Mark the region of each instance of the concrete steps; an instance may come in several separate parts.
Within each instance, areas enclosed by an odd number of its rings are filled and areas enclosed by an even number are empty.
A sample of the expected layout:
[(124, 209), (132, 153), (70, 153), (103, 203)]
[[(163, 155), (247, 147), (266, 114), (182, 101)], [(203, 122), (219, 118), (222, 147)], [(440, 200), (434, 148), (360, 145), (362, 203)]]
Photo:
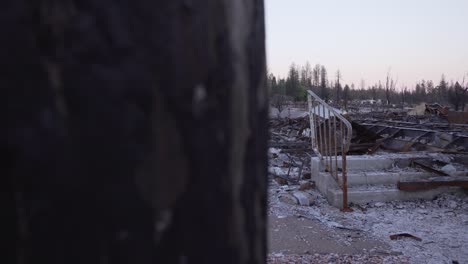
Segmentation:
[[(400, 154), (390, 154), (385, 156), (350, 156), (347, 158), (348, 182), (348, 202), (358, 204), (364, 204), (370, 202), (385, 202), (397, 200), (432, 199), (441, 193), (460, 190), (462, 188), (456, 187), (441, 187), (429, 190), (417, 191), (402, 191), (397, 188), (398, 181), (413, 181), (426, 180), (436, 175), (425, 171), (419, 171), (413, 168), (408, 168), (412, 159), (416, 158), (418, 159), (431, 158), (423, 154), (416, 155)], [(317, 188), (327, 199), (334, 207), (342, 207), (342, 190), (328, 172), (324, 171), (317, 157), (312, 157), (312, 180), (314, 180)]]
[[(404, 168), (408, 167), (410, 165), (411, 159), (419, 159), (430, 158), (424, 154), (390, 154), (385, 156), (379, 155), (369, 155), (351, 156), (347, 156), (347, 168), (348, 172), (355, 171), (363, 172), (364, 171), (378, 171), (387, 170), (391, 169), (395, 167)], [(341, 170), (341, 158), (338, 158), (339, 167)]]
[(356, 172), (352, 171), (348, 173), (348, 186), (350, 187), (372, 185), (386, 185), (390, 184), (395, 185), (400, 181), (405, 180), (409, 181), (409, 180), (413, 181), (430, 178), (433, 174), (425, 172), (409, 172), (405, 171), (399, 172), (388, 172), (384, 171), (374, 172)]

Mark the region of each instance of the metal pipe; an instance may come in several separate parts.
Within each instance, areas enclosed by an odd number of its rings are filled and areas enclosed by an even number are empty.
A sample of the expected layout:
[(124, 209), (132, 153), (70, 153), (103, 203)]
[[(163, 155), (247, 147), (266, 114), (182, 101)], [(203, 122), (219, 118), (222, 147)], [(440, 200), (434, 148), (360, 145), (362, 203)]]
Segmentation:
[(343, 198), (343, 211), (350, 211), (352, 210), (348, 207), (348, 203), (347, 190), (348, 192), (347, 183), (347, 169), (346, 156), (346, 152), (343, 152), (342, 157), (342, 165), (343, 167), (342, 172), (343, 182), (342, 186)]
[[(338, 168), (337, 151), (337, 147), (338, 143), (337, 138), (337, 131), (336, 120), (335, 118), (333, 123), (334, 125), (334, 139), (335, 145), (334, 143), (335, 157), (335, 174), (337, 179), (339, 178), (338, 173)], [(340, 123), (341, 125), (341, 122)]]
[[(328, 132), (328, 148), (327, 153), (328, 151), (328, 156), (330, 167), (330, 172), (334, 177), (334, 172), (332, 158), (332, 142), (331, 137), (332, 139), (331, 122), (331, 118), (330, 111), (328, 108), (328, 126), (327, 124)], [(337, 180), (336, 178), (335, 180)]]
[(320, 154), (322, 155), (323, 151), (322, 150), (323, 145), (322, 140), (322, 133), (320, 125), (320, 109), (321, 109), (319, 105), (317, 105), (318, 114), (317, 121), (318, 136), (317, 140), (318, 144), (318, 148), (317, 148)]
[(327, 137), (326, 132), (327, 134), (326, 128), (327, 124), (326, 126), (325, 111), (325, 105), (322, 105), (323, 115), (323, 117), (324, 121), (323, 126), (324, 144), (325, 150), (323, 154), (324, 155), (325, 155), (325, 159), (326, 167), (328, 171), (329, 172), (330, 172), (330, 168), (328, 162), (328, 157), (326, 155), (328, 155), (328, 148)]
[[(314, 105), (311, 102), (313, 113), (312, 117), (311, 130), (311, 135), (313, 135), (313, 147), (317, 148), (318, 142), (317, 144), (317, 139), (316, 122), (316, 113)], [(312, 129), (312, 125), (313, 123), (313, 127)]]
[[(346, 151), (344, 150), (344, 146), (342, 143), (342, 184), (343, 200), (342, 211), (347, 212), (353, 211), (352, 210), (352, 209), (348, 207), (348, 200), (347, 175), (347, 168), (346, 155)], [(349, 138), (347, 134), (343, 133), (342, 132), (343, 142), (345, 139), (345, 135), (348, 139)]]
[(313, 132), (313, 121), (312, 106), (312, 102), (310, 94), (308, 94), (307, 97), (308, 101), (307, 99), (308, 104), (309, 116), (310, 130), (311, 144), (312, 150), (314, 147), (314, 138), (315, 136)]

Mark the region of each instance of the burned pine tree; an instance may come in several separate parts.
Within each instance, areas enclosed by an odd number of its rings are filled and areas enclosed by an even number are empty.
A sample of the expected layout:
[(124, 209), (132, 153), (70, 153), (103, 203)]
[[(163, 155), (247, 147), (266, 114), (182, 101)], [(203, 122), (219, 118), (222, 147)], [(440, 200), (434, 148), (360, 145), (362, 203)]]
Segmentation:
[(266, 256), (266, 242), (267, 92), (264, 84), (265, 64), (263, 1), (184, 1), (180, 0), (98, 1), (10, 1), (2, 4), (1, 42), (2, 74), (0, 81), (4, 102), (1, 150), (5, 158), (2, 164), (3, 207), (10, 224), (4, 227), (3, 238), (13, 247), (0, 263), (263, 263)]

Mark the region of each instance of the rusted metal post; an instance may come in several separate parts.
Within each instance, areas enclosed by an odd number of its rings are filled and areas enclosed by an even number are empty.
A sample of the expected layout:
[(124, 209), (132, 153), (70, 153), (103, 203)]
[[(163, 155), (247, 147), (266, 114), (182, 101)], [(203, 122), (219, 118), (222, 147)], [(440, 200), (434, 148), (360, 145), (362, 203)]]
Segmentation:
[(313, 123), (313, 149), (314, 147), (316, 148), (318, 147), (317, 134), (317, 125), (316, 118), (317, 120), (315, 108), (312, 102), (313, 115), (313, 119), (312, 117)]
[[(338, 180), (338, 153), (337, 149), (338, 147), (338, 143), (336, 135), (337, 134), (336, 127), (336, 117), (334, 117), (333, 120), (333, 126), (334, 128), (333, 133), (335, 141), (335, 172), (335, 176)], [(341, 142), (343, 142), (342, 140)], [(341, 122), (340, 123), (341, 125)]]
[(333, 143), (331, 139), (332, 138), (331, 125), (331, 117), (330, 110), (328, 110), (328, 126), (327, 124), (328, 132), (328, 146), (329, 146), (327, 151), (329, 163), (330, 165), (330, 172), (332, 176), (334, 176), (334, 172), (332, 158), (332, 143)]
[(315, 136), (313, 130), (314, 132), (314, 126), (312, 108), (312, 103), (310, 94), (308, 94), (307, 97), (308, 108), (309, 116), (310, 130), (311, 144), (312, 150), (314, 147), (314, 138)]
[[(342, 185), (343, 199), (343, 203), (341, 211), (346, 212), (350, 212), (353, 210), (352, 209), (348, 207), (348, 197), (347, 178), (347, 165), (346, 154), (347, 150), (344, 149), (344, 145), (342, 143)], [(343, 131), (342, 132), (342, 138), (343, 142), (345, 141), (348, 135)], [(341, 124), (340, 122), (340, 126), (342, 126)]]
[(352, 209), (348, 207), (348, 199), (347, 194), (348, 196), (347, 179), (347, 171), (346, 154), (344, 151), (342, 154), (342, 168), (343, 166), (342, 172), (342, 176), (343, 180), (342, 184), (343, 200), (343, 207), (341, 210), (341, 211), (346, 212), (351, 212), (352, 210)]
[(317, 125), (318, 130), (317, 147), (318, 151), (320, 154), (320, 160), (322, 160), (322, 156), (323, 150), (322, 152), (323, 146), (323, 138), (320, 123), (321, 120), (320, 111), (321, 113), (320, 108), (318, 104), (318, 108)]
[(325, 149), (324, 153), (321, 154), (325, 156), (324, 158), (326, 166), (327, 171), (330, 172), (330, 168), (328, 162), (328, 157), (325, 155), (328, 155), (328, 142), (326, 134), (327, 134), (326, 127), (325, 110), (325, 105), (322, 104), (323, 118), (323, 131), (324, 145)]
[(315, 118), (316, 120), (315, 109), (312, 99), (312, 97), (309, 93), (308, 95), (308, 101), (309, 113), (309, 117), (311, 133), (310, 132), (312, 148), (313, 149), (317, 147), (317, 138), (316, 123)]

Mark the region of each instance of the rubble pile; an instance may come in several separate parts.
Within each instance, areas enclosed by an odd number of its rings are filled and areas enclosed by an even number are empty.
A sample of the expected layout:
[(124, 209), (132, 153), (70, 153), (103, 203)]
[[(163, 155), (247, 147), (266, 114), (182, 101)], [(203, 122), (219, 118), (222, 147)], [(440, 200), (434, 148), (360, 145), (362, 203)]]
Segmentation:
[(304, 117), (292, 119), (290, 118), (278, 119), (271, 119), (269, 124), (270, 126), (270, 147), (280, 147), (284, 149), (289, 149), (299, 147), (305, 148), (310, 145), (310, 122), (308, 116)]
[[(323, 229), (321, 233), (311, 228), (312, 233), (327, 237), (339, 245), (327, 253), (293, 252), (286, 250), (277, 250), (269, 253), (268, 263), (465, 263), (468, 258), (468, 231), (468, 201), (467, 190), (439, 195), (433, 200), (425, 200), (378, 202), (371, 201), (363, 204), (351, 204), (352, 213), (344, 213), (330, 205), (324, 197), (315, 187), (315, 183), (311, 179), (310, 159), (315, 156), (311, 148), (309, 118), (306, 116), (298, 118), (271, 119), (270, 124), (271, 136), (269, 144), (269, 217), (275, 219), (306, 219), (319, 224)], [(454, 180), (466, 185), (468, 174), (468, 144), (468, 126), (450, 124), (440, 115), (410, 116), (400, 113), (384, 112), (358, 117), (351, 115), (348, 119), (354, 119), (352, 141), (348, 154), (353, 155), (369, 154), (385, 155), (389, 158), (399, 156), (404, 152), (415, 156), (410, 159), (401, 161), (406, 166), (390, 168), (388, 172), (394, 171), (403, 174), (407, 172), (411, 174), (425, 172), (435, 174), (429, 180), (439, 184), (441, 181)], [(387, 246), (374, 246), (369, 249), (363, 249), (357, 244), (358, 239), (377, 241)], [(337, 253), (342, 247), (359, 248), (353, 253)], [(304, 238), (304, 242), (313, 247), (314, 243), (322, 243), (309, 238)], [(408, 182), (406, 188), (411, 188), (424, 182)], [(271, 232), (281, 232), (282, 226), (275, 226)], [(293, 232), (287, 235), (300, 238), (303, 236)]]
[(312, 188), (315, 184), (311, 182), (310, 161), (310, 157), (314, 155), (311, 148), (310, 137), (310, 125), (308, 117), (300, 117), (302, 118), (290, 119), (290, 118), (270, 120), (271, 135), (269, 153), (269, 171), (270, 177), (282, 186), (286, 186), (279, 197), (284, 203), (294, 204), (309, 205), (313, 203), (311, 197), (305, 191)]

